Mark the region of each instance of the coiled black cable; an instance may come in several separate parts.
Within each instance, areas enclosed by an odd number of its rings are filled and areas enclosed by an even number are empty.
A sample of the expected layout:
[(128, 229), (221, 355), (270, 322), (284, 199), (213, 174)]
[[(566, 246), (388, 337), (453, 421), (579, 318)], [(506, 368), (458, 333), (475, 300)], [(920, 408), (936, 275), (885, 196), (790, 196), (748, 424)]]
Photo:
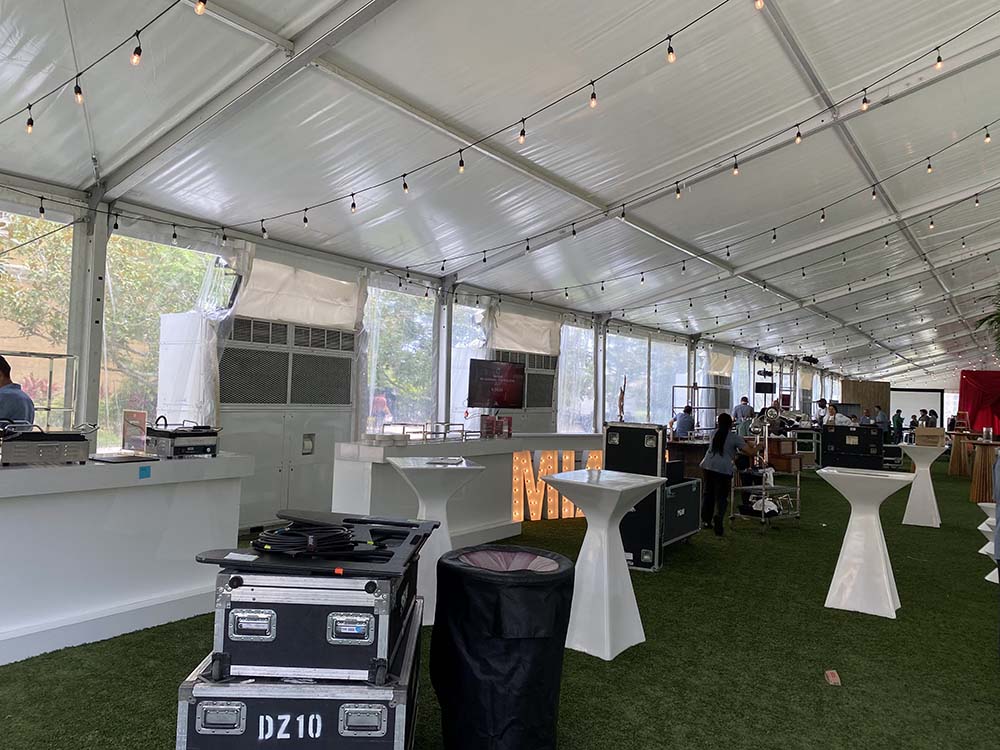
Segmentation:
[(352, 529), (339, 525), (312, 524), (300, 522), (291, 522), (285, 527), (263, 531), (250, 545), (259, 552), (277, 553), (290, 556), (337, 557), (353, 552), (355, 548)]

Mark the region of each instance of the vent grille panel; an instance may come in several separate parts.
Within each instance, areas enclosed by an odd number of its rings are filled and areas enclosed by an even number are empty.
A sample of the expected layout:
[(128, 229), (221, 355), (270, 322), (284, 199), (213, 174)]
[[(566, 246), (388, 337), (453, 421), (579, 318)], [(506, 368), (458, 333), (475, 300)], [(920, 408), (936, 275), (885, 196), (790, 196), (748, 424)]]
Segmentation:
[(351, 376), (352, 362), (351, 358), (314, 355), (293, 353), (291, 404), (302, 404), (350, 405), (351, 401)]
[(220, 399), (222, 403), (237, 404), (285, 404), (287, 400), (288, 366), (288, 353), (236, 347), (227, 347), (223, 352), (220, 362)]
[(526, 408), (552, 408), (553, 400), (555, 381), (555, 376), (551, 374), (539, 373), (527, 373), (526, 378)]

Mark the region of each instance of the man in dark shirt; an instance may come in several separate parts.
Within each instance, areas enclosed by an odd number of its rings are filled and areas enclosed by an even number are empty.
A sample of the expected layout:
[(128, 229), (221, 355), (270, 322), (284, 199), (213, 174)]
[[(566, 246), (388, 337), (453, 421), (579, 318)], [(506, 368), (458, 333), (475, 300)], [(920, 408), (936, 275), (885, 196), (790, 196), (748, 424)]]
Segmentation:
[(33, 425), (35, 416), (35, 409), (32, 399), (22, 390), (20, 385), (12, 382), (11, 377), (11, 368), (8, 362), (4, 357), (0, 355), (0, 421), (25, 422)]

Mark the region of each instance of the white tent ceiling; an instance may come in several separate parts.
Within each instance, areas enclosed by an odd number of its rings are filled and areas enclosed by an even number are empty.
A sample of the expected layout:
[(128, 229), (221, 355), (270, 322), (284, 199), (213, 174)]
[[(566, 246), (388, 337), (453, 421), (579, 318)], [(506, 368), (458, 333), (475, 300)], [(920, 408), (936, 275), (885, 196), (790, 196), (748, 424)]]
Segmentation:
[[(782, 353), (819, 355), (822, 365), (852, 374), (945, 382), (959, 364), (984, 362), (987, 338), (972, 331), (986, 295), (998, 281), (1000, 227), (1000, 141), (986, 146), (981, 133), (961, 139), (1000, 117), (994, 86), (1000, 71), (1000, 16), (986, 0), (766, 0), (762, 12), (749, 0), (731, 0), (673, 38), (678, 62), (665, 63), (663, 44), (596, 83), (599, 105), (589, 109), (590, 81), (714, 7), (714, 0), (578, 2), (571, 0), (319, 0), (212, 0), (201, 19), (184, 0), (142, 34), (143, 64), (127, 65), (128, 45), (84, 75), (85, 106), (72, 103), (72, 85), (34, 106), (35, 133), (26, 137), (21, 114), (0, 126), (0, 171), (90, 191), (98, 180), (109, 198), (258, 233), (260, 218), (291, 212), (267, 224), (272, 239), (380, 266), (419, 270), (456, 283), (673, 331)], [(0, 75), (11, 113), (74, 74), (170, 3), (5, 0), (0, 18)], [(354, 215), (348, 198), (311, 210), (305, 226), (300, 209), (383, 182), (358, 194)], [(872, 107), (861, 113), (859, 97), (813, 117), (866, 86)], [(941, 43), (945, 64), (935, 71), (933, 54), (896, 71)], [(933, 168), (897, 172), (933, 154)], [(526, 143), (517, 143), (518, 121), (528, 116)], [(533, 116), (536, 111), (582, 85), (583, 90)], [(458, 175), (455, 151), (461, 147), (467, 167)], [(734, 153), (740, 153), (740, 175), (730, 173)], [(467, 145), (502, 128), (476, 148)], [(799, 121), (804, 141), (791, 140)]]

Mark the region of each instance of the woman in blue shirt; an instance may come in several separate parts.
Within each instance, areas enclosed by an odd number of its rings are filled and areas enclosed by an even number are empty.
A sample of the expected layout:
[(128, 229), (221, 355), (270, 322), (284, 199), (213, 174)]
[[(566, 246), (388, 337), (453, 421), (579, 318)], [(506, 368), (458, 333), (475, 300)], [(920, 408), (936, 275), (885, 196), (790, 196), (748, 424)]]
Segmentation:
[(748, 445), (742, 437), (732, 431), (733, 423), (732, 417), (726, 413), (720, 413), (717, 418), (717, 427), (711, 439), (710, 447), (700, 465), (704, 473), (704, 489), (702, 507), (702, 520), (705, 528), (714, 525), (716, 536), (724, 536), (724, 519), (731, 489), (734, 463), (737, 453), (754, 456), (757, 449)]

